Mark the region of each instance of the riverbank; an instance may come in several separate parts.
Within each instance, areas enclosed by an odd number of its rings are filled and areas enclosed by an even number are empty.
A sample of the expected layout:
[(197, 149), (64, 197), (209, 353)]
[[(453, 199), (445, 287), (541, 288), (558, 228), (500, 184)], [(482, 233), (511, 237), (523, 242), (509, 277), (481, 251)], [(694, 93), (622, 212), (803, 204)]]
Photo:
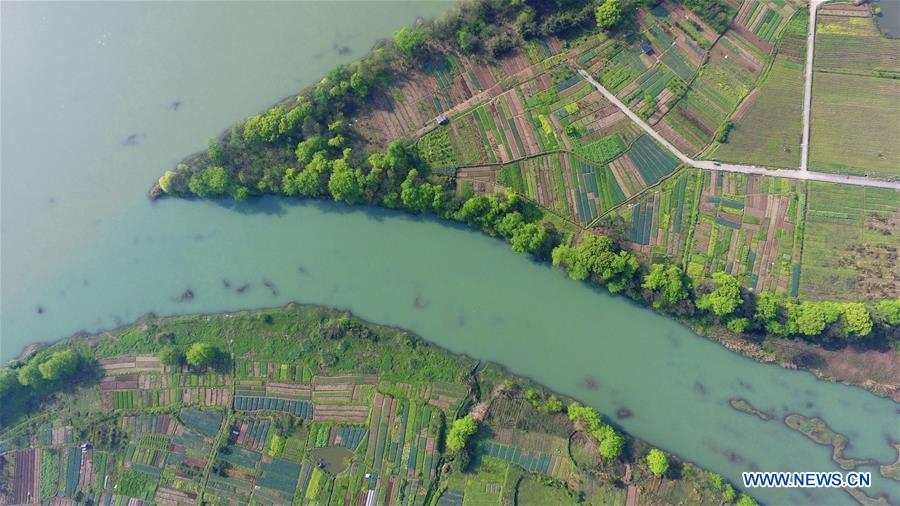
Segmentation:
[[(760, 362), (774, 364), (787, 369), (798, 369), (808, 371), (820, 379), (863, 388), (879, 396), (900, 402), (900, 365), (893, 350), (855, 350), (848, 346), (838, 350), (830, 350), (806, 342), (799, 338), (787, 339), (769, 335), (751, 337), (734, 333), (724, 325), (709, 320), (702, 322), (660, 311), (633, 297), (625, 297), (629, 302), (672, 319), (689, 328), (697, 335), (718, 343), (730, 350)], [(376, 207), (369, 210), (362, 205), (357, 208), (368, 215), (381, 213)], [(441, 226), (453, 226), (457, 222), (440, 220)], [(535, 259), (543, 263), (550, 263), (545, 260)], [(243, 204), (252, 207), (253, 203)]]
[(784, 368), (808, 371), (823, 381), (836, 382), (865, 389), (881, 397), (885, 397), (900, 403), (900, 367), (896, 353), (893, 349), (885, 350), (854, 350), (850, 349), (830, 350), (798, 340), (792, 340), (770, 336), (760, 341), (753, 341), (733, 334), (723, 327), (712, 331), (706, 332), (696, 329), (697, 333), (721, 344), (728, 349), (759, 361), (774, 364)]
[[(587, 229), (563, 216), (566, 207), (525, 194), (523, 181), (458, 176), (463, 154), (449, 137), (468, 127), (468, 114), (503, 99), (521, 82), (542, 86), (527, 103), (559, 102), (559, 87), (577, 79), (565, 62), (623, 43), (615, 29), (596, 34), (593, 25), (583, 20), (568, 33), (544, 36), (548, 54), (532, 53), (526, 63), (516, 46), (491, 57), (459, 51), (453, 39), (428, 31), (446, 22), (481, 15), (462, 6), (447, 18), (421, 28), (398, 32), (395, 42), (382, 45), (365, 59), (335, 70), (323, 81), (232, 128), (210, 143), (209, 151), (191, 156), (163, 175), (150, 192), (152, 199), (167, 195), (244, 200), (263, 193), (401, 209), (414, 214), (433, 214), (506, 239), (514, 249), (562, 267), (576, 280), (588, 280), (651, 307), (756, 358), (809, 369), (821, 377), (863, 386), (878, 394), (895, 398), (900, 380), (900, 369), (895, 360), (857, 349), (890, 349), (895, 343), (900, 300), (864, 303), (801, 300), (777, 288), (756, 294), (754, 276), (725, 274), (712, 259), (712, 276), (698, 263), (661, 256), (658, 265), (637, 262), (641, 256), (625, 247), (624, 231), (605, 226)], [(468, 98), (447, 99), (455, 105), (445, 110), (443, 126), (435, 126), (428, 117), (420, 128), (375, 129), (373, 120), (387, 118), (385, 101), (419, 100), (408, 84), (415, 78), (430, 79), (430, 65), (439, 53), (451, 53), (471, 69), (464, 81), (485, 68), (508, 75)], [(490, 159), (500, 173), (508, 169), (496, 148), (492, 154), (473, 137), (466, 145)], [(573, 113), (603, 104), (566, 104), (555, 112)], [(544, 143), (566, 136), (547, 121)], [(869, 371), (857, 365), (860, 356), (886, 365)], [(779, 207), (804, 207), (805, 194)], [(797, 283), (800, 271), (799, 256), (790, 276)], [(759, 232), (759, 217), (749, 216), (747, 223)], [(761, 336), (772, 336), (762, 348), (754, 349)], [(550, 114), (546, 103), (533, 113)], [(524, 34), (519, 46), (535, 43)], [(529, 186), (549, 184), (541, 178)], [(698, 224), (701, 212), (690, 213)], [(627, 13), (640, 19), (640, 10)], [(790, 249), (800, 251), (802, 243)]]
[[(756, 504), (718, 476), (668, 454), (668, 470), (654, 476), (644, 458), (652, 447), (627, 435), (613, 457), (600, 458), (605, 446), (565, 413), (574, 400), (494, 365), (452, 353), (399, 328), (371, 324), (340, 310), (292, 304), (286, 308), (164, 318), (149, 316), (119, 329), (57, 343), (31, 360), (67, 350), (79, 352), (87, 368), (96, 368), (98, 378), (67, 385), (40, 409), (0, 434), (0, 455), (9, 470), (31, 465), (35, 454), (51, 460), (86, 442), (89, 446), (80, 471), (56, 484), (49, 466), (34, 466), (34, 472), (0, 476), (14, 498), (39, 487), (42, 500), (52, 498), (57, 490), (82, 499), (124, 495), (152, 500), (175, 494), (195, 500), (222, 500), (245, 489), (256, 498), (280, 498), (355, 497), (367, 491), (402, 503), (405, 496), (416, 504), (434, 504), (440, 496), (484, 495), (554, 498), (553, 503), (575, 503), (578, 496), (590, 501), (625, 502), (626, 496), (652, 502)], [(178, 479), (153, 477), (176, 466), (165, 460), (138, 457), (172, 437), (175, 456), (187, 445), (195, 462), (179, 467)], [(462, 450), (444, 449), (443, 436), (456, 419), (472, 418), (479, 428)], [(311, 473), (326, 473), (311, 479), (304, 472), (307, 453), (314, 458), (328, 448), (340, 453)], [(190, 366), (200, 345), (219, 350), (220, 357), (204, 366)], [(41, 439), (39, 450), (18, 443), (38, 436), (49, 423), (66, 438)], [(261, 453), (279, 463), (285, 486), (265, 477), (273, 471), (258, 463)], [(132, 440), (128, 449), (107, 439), (105, 427), (114, 427)], [(500, 470), (500, 486), (476, 491), (481, 481), (487, 482)], [(569, 441), (576, 435), (584, 444), (573, 461)], [(374, 485), (353, 478), (378, 472)], [(501, 479), (511, 470), (514, 480)], [(96, 472), (98, 486), (90, 486)]]

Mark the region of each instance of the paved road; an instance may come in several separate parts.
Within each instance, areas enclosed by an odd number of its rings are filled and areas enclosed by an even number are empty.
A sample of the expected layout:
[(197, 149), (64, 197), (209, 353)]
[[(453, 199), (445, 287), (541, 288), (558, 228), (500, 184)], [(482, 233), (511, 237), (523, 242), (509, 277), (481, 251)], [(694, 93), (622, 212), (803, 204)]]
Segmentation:
[[(604, 95), (604, 97), (621, 110), (648, 134), (665, 147), (683, 163), (700, 169), (764, 175), (794, 179), (826, 182), (900, 190), (900, 182), (882, 180), (865, 177), (814, 172), (805, 170), (787, 169), (771, 169), (761, 166), (725, 163), (703, 160), (693, 160), (679, 150), (624, 104), (612, 93), (605, 88), (584, 70), (579, 68), (578, 73)], [(817, 2), (822, 0), (813, 0)]]
[(810, 6), (806, 61), (805, 72), (803, 115), (803, 128), (801, 146), (801, 155), (800, 170), (804, 171), (808, 170), (809, 141), (810, 137), (810, 118), (813, 72), (814, 50), (817, 6), (826, 0), (810, 0)]

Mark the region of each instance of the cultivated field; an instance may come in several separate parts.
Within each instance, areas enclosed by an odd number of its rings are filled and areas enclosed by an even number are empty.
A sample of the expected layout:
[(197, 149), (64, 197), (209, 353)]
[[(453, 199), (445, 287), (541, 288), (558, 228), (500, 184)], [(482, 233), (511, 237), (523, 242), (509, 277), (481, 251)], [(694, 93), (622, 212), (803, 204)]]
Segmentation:
[[(137, 355), (115, 355), (117, 349), (140, 350), (142, 359), (153, 358), (154, 335), (161, 331), (180, 347), (210, 333), (235, 336), (228, 344), (219, 343), (232, 359), (220, 379), (209, 371), (186, 371), (157, 363), (158, 371), (141, 373), (180, 384), (224, 383), (235, 395), (231, 404), (199, 407), (175, 396), (168, 405), (103, 406), (99, 393), (106, 382), (84, 384), (75, 395), (61, 394), (49, 408), (0, 433), (0, 504), (192, 505), (199, 504), (395, 505), (456, 504), (568, 503), (579, 494), (592, 503), (623, 496), (606, 476), (625, 476), (623, 461), (601, 462), (596, 441), (585, 436), (577, 465), (570, 455), (569, 435), (578, 429), (561, 409), (564, 401), (521, 378), (514, 377), (490, 364), (473, 374), (477, 361), (445, 352), (397, 329), (374, 326), (322, 308), (295, 307), (215, 316), (181, 317), (120, 329), (94, 338), (104, 365), (135, 363)], [(652, 501), (668, 501), (677, 496), (693, 502), (714, 502), (721, 494), (703, 471), (687, 463), (676, 463), (692, 476), (660, 480), (629, 471), (628, 484)], [(481, 426), (468, 444), (473, 463), (463, 472), (446, 458), (444, 441), (450, 425), (469, 411)], [(649, 451), (644, 442), (628, 439), (628, 461), (637, 462)], [(121, 374), (113, 376), (118, 387), (129, 387), (144, 380)]]
[(648, 261), (668, 261), (683, 265), (694, 279), (701, 279), (717, 271), (724, 271), (738, 278), (743, 285), (758, 291), (771, 291), (795, 296), (799, 279), (799, 224), (802, 220), (803, 183), (778, 178), (693, 170), (686, 170), (664, 183), (659, 190), (643, 196), (621, 213), (625, 221), (624, 233), (628, 247), (639, 253)]
[(778, 52), (762, 84), (736, 110), (731, 120), (734, 125), (727, 142), (719, 145), (710, 158), (739, 163), (759, 164), (768, 166), (794, 168), (799, 166), (802, 128), (803, 76), (807, 15), (798, 12), (787, 25), (778, 46)]
[(883, 177), (900, 177), (900, 116), (898, 106), (900, 90), (900, 40), (883, 38), (870, 17), (851, 17), (827, 15), (821, 17), (818, 24), (811, 121), (810, 168), (819, 171)]
[(876, 300), (900, 297), (900, 274), (896, 268), (899, 243), (896, 231), (900, 221), (900, 202), (895, 191), (821, 183), (810, 183), (800, 287), (800, 296), (815, 300)]

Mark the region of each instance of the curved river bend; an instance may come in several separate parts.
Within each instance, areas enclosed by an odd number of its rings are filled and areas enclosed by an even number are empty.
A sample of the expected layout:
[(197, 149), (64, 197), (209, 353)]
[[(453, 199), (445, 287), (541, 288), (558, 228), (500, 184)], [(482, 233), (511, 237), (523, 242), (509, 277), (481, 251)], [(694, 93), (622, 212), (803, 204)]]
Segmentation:
[[(739, 482), (741, 470), (837, 470), (827, 447), (817, 445), (779, 422), (789, 412), (818, 416), (853, 442), (847, 456), (890, 462), (896, 457), (886, 440), (900, 440), (897, 404), (856, 388), (816, 381), (811, 374), (755, 363), (697, 336), (682, 326), (623, 300), (568, 280), (563, 274), (510, 252), (507, 245), (474, 232), (432, 221), (378, 210), (267, 199), (247, 205), (167, 200), (151, 206), (143, 196), (149, 182), (178, 158), (198, 148), (219, 129), (367, 50), (371, 41), (420, 15), (433, 15), (448, 4), (383, 4), (371, 11), (358, 4), (266, 4), (259, 10), (242, 3), (121, 4), (5, 5), (3, 18), (2, 273), (2, 359), (10, 359), (27, 343), (126, 323), (149, 311), (164, 315), (280, 305), (292, 300), (348, 308), (369, 320), (406, 327), (452, 350), (501, 363), (556, 390), (579, 397), (608, 415), (626, 407), (635, 416), (619, 421), (625, 430)], [(768, 503), (848, 503), (850, 497), (836, 490), (781, 491), (772, 489), (752, 492)], [(768, 423), (731, 409), (727, 401), (737, 396), (778, 417)], [(869, 494), (884, 493), (900, 503), (897, 483), (877, 477)], [(194, 299), (178, 302), (188, 288)], [(221, 35), (235, 31), (235, 41)]]

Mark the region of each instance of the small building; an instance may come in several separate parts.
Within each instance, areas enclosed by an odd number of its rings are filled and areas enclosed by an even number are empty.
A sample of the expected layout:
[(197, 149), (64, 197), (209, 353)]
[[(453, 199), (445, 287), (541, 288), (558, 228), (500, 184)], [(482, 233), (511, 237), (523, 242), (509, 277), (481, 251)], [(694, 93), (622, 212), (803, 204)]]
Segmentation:
[(653, 53), (653, 49), (651, 45), (647, 42), (646, 41), (642, 41), (640, 45), (640, 48), (644, 54), (649, 55)]
[(449, 123), (449, 120), (445, 114), (441, 114), (437, 116), (436, 120), (439, 125), (445, 125)]

